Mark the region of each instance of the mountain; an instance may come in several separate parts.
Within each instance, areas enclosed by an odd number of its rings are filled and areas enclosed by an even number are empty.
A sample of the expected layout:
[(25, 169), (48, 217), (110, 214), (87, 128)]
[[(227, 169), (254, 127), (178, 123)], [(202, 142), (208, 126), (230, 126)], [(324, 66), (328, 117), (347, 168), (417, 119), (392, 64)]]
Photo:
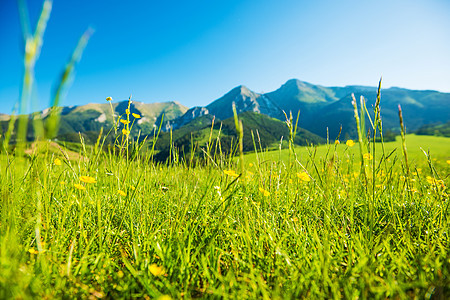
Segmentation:
[[(94, 104), (87, 104), (87, 105), (63, 108), (61, 115), (60, 127), (58, 135), (62, 135), (80, 132), (95, 131), (99, 131), (101, 127), (110, 128), (113, 126), (113, 118), (110, 103)], [(140, 130), (144, 133), (151, 132), (154, 126), (159, 126), (164, 115), (163, 123), (168, 124), (172, 120), (181, 116), (189, 109), (177, 102), (149, 103), (134, 101), (130, 104), (130, 112), (141, 115), (141, 119), (136, 119), (130, 114), (130, 121), (134, 122), (134, 128), (133, 132), (136, 133)], [(127, 100), (111, 104), (115, 116), (122, 116), (125, 120), (128, 106), (128, 101)], [(46, 112), (43, 112), (44, 118), (46, 117)]]
[(246, 87), (242, 85), (233, 89), (223, 96), (204, 107), (195, 107), (191, 109), (184, 115), (173, 122), (173, 128), (179, 128), (196, 118), (207, 114), (214, 115), (219, 120), (223, 120), (233, 116), (232, 103), (235, 103), (237, 112), (239, 114), (245, 112), (254, 112), (264, 114), (276, 118), (281, 119), (283, 115), (282, 110), (267, 96), (253, 92)]
[[(242, 85), (234, 88), (224, 95), (204, 107), (198, 106), (189, 109), (177, 102), (147, 103), (133, 101), (130, 108), (132, 113), (138, 114), (143, 117), (135, 120), (130, 116), (134, 124), (131, 135), (151, 135), (154, 129), (162, 123), (161, 150), (170, 140), (168, 131), (172, 128), (173, 140), (180, 145), (191, 144), (191, 139), (195, 142), (204, 143), (208, 140), (213, 118), (215, 122), (213, 131), (218, 132), (220, 125), (224, 144), (235, 135), (232, 105), (235, 102), (236, 108), (244, 124), (246, 150), (252, 148), (251, 130), (259, 132), (262, 144), (272, 147), (282, 137), (287, 138), (284, 112), (293, 112), (294, 119), (300, 110), (299, 128), (309, 141), (316, 143), (320, 142), (329, 135), (330, 140), (336, 138), (341, 130), (341, 139), (356, 138), (356, 128), (351, 96), (353, 93), (358, 100), (363, 96), (369, 113), (373, 119), (373, 108), (377, 95), (377, 87), (351, 85), (343, 87), (328, 87), (316, 85), (295, 79), (290, 79), (275, 91), (263, 94), (257, 93)], [(430, 124), (446, 124), (450, 119), (450, 94), (427, 90), (421, 91), (393, 87), (381, 90), (381, 100), (380, 105), (384, 131), (399, 132), (398, 105), (402, 106), (404, 121), (407, 132), (413, 132)], [(78, 131), (82, 133), (93, 142), (101, 128), (108, 130), (112, 128), (113, 116), (125, 115), (125, 111), (128, 106), (128, 101), (112, 103), (112, 113), (110, 103), (93, 104), (78, 106), (62, 107), (58, 139), (68, 141), (79, 141)], [(9, 116), (0, 114), (1, 135), (5, 132), (8, 125)], [(45, 120), (48, 114), (47, 109), (41, 113)], [(30, 124), (28, 137), (32, 139), (32, 128)], [(368, 117), (366, 123), (366, 131), (370, 123)]]
[(332, 89), (312, 84), (295, 79), (289, 80), (276, 91), (265, 94), (265, 96), (278, 105), (283, 110), (287, 112), (291, 111), (296, 114), (299, 110), (303, 113), (309, 114), (314, 112), (330, 103), (339, 100)]
[[(313, 133), (325, 138), (328, 132), (330, 138), (336, 138), (342, 126), (341, 138), (356, 138), (356, 129), (351, 94), (355, 94), (356, 98), (364, 97), (369, 113), (373, 113), (373, 106), (376, 100), (377, 92), (377, 87), (351, 85), (343, 87), (326, 87), (309, 83), (295, 79), (290, 79), (277, 90), (263, 94), (256, 93), (242, 85), (235, 88), (223, 96), (204, 107), (196, 107), (191, 109), (184, 115), (170, 122), (173, 129), (180, 128), (196, 118), (207, 115), (215, 116), (216, 120), (224, 120), (232, 116), (232, 105), (234, 101), (238, 113), (247, 112), (257, 112), (285, 122), (284, 110), (287, 114), (292, 111), (294, 118), (300, 110), (299, 126)], [(382, 89), (380, 106), (383, 123), (383, 130), (399, 132), (398, 105), (402, 106), (405, 125), (408, 132), (412, 132), (427, 124), (439, 122), (444, 123), (450, 119), (450, 94), (433, 91), (419, 91), (399, 88)], [(368, 118), (366, 124), (370, 124)]]
[[(156, 157), (157, 160), (164, 161), (168, 158), (170, 150), (170, 139), (177, 150), (179, 155), (188, 157), (192, 149), (196, 148), (196, 155), (202, 155), (202, 151), (198, 147), (205, 147), (210, 138), (213, 115), (209, 114), (196, 118), (189, 123), (175, 130), (171, 134), (167, 132), (162, 132), (155, 146), (159, 151)], [(239, 114), (239, 120), (243, 122), (244, 133), (243, 148), (244, 152), (254, 151), (254, 141), (258, 149), (277, 148), (281, 140), (286, 142), (289, 137), (289, 130), (285, 123), (279, 120), (257, 112), (251, 111), (246, 111)], [(220, 133), (220, 146), (223, 153), (229, 153), (231, 148), (236, 146), (237, 138), (234, 117), (231, 117), (219, 122), (215, 122), (212, 128), (212, 148), (215, 149), (217, 138)], [(294, 143), (298, 145), (320, 144), (325, 142), (325, 139), (303, 129), (298, 129)], [(252, 132), (255, 140), (252, 139)], [(196, 146), (194, 148), (193, 142)]]

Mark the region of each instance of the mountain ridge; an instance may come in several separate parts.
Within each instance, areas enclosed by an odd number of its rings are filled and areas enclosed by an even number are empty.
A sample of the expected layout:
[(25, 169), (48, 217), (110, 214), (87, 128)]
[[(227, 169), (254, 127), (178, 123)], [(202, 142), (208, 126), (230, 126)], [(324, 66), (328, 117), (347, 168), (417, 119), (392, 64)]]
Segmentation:
[[(163, 131), (176, 130), (181, 128), (196, 119), (208, 116), (204, 121), (215, 118), (216, 122), (233, 117), (232, 104), (235, 103), (238, 114), (246, 112), (258, 113), (283, 121), (291, 111), (295, 117), (300, 110), (299, 127), (325, 138), (328, 133), (330, 138), (335, 138), (340, 131), (342, 137), (355, 138), (356, 134), (353, 107), (351, 103), (351, 93), (359, 100), (360, 95), (364, 97), (369, 113), (376, 99), (377, 87), (353, 85), (341, 87), (329, 87), (313, 84), (297, 79), (289, 79), (276, 90), (266, 93), (258, 93), (253, 91), (245, 85), (240, 85), (204, 106), (196, 106), (189, 108), (176, 101), (145, 103), (147, 102), (133, 100), (130, 107), (132, 112), (141, 115), (140, 120), (130, 116), (131, 120), (135, 120), (135, 132), (141, 131), (141, 134), (148, 134), (161, 124)], [(427, 124), (446, 123), (450, 118), (450, 94), (432, 90), (413, 90), (396, 87), (381, 89), (381, 114), (383, 122), (383, 129), (398, 131), (398, 103), (402, 106), (405, 124), (408, 131), (414, 131)], [(114, 116), (125, 115), (125, 110), (128, 106), (128, 100), (109, 103), (90, 103), (85, 105), (61, 107), (61, 121), (59, 135), (76, 132), (99, 131), (101, 127), (112, 127), (113, 117), (111, 110), (112, 105)], [(9, 119), (8, 115), (0, 115), (3, 133)], [(48, 109), (41, 112), (44, 119), (48, 116)]]

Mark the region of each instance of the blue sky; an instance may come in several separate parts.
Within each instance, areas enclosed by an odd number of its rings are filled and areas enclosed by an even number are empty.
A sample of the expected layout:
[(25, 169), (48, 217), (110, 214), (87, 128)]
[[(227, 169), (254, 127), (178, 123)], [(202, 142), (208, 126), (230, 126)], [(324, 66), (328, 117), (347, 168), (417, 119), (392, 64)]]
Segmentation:
[[(189, 1), (98, 1), (90, 0), (67, 1), (55, 0), (35, 71), (40, 108), (48, 107), (52, 89), (80, 36), (91, 25), (95, 30), (76, 70), (77, 74), (62, 105), (78, 105), (94, 102), (103, 102), (108, 95), (120, 101), (132, 94), (133, 99), (146, 102), (177, 101), (187, 106), (205, 105), (221, 96), (234, 87), (243, 84), (257, 92), (269, 92), (278, 88), (289, 79), (294, 78), (326, 86), (363, 85), (375, 86), (382, 75), (385, 88), (395, 86), (413, 89), (432, 89), (450, 93), (450, 0), (417, 0), (341, 1), (323, 0), (311, 1), (291, 0), (241, 1), (234, 0), (220, 1), (195, 0)], [(10, 113), (19, 96), (22, 72), (22, 44), (16, 0), (1, 0), (0, 8), (0, 113)], [(36, 23), (42, 4), (39, 0), (27, 1), (32, 27)]]

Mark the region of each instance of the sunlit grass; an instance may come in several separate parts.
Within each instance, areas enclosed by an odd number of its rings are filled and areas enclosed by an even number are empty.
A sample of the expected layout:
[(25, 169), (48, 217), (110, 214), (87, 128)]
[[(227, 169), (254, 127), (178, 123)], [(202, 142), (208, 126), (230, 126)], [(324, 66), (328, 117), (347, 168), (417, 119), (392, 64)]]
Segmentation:
[[(333, 144), (331, 152), (325, 157), (326, 145), (318, 148), (315, 165), (305, 157), (302, 165), (268, 158), (259, 165), (246, 160), (246, 176), (240, 175), (239, 166), (232, 163), (224, 171), (212, 165), (189, 167), (185, 164), (173, 165), (146, 163), (102, 152), (98, 159), (70, 159), (47, 152), (25, 158), (0, 155), (2, 198), (0, 232), (0, 288), (2, 297), (102, 297), (121, 298), (169, 295), (174, 298), (208, 296), (239, 298), (346, 297), (421, 297), (448, 290), (449, 277), (448, 240), (448, 173), (450, 166), (444, 159), (431, 160), (432, 169), (425, 159), (415, 159), (417, 166), (408, 178), (413, 185), (408, 185), (398, 157), (391, 156), (387, 168), (376, 171), (373, 238), (369, 240), (369, 227), (366, 202), (373, 187), (364, 183), (351, 146)], [(435, 157), (446, 157), (447, 152), (438, 152)], [(307, 153), (308, 149), (296, 148), (297, 153)]]

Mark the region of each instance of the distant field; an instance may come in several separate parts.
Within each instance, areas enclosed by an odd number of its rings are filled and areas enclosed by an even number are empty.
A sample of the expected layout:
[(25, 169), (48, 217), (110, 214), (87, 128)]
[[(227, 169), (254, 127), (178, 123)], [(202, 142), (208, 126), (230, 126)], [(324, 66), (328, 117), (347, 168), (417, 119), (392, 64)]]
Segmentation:
[[(450, 138), (409, 134), (406, 137), (406, 141), (408, 154), (412, 164), (417, 163), (422, 164), (424, 160), (425, 156), (422, 149), (426, 151), (430, 150), (431, 157), (445, 162), (446, 160), (450, 159)], [(273, 161), (271, 160), (278, 161), (281, 157), (281, 160), (287, 162), (289, 159), (289, 149), (283, 149), (280, 151), (276, 150), (270, 151), (263, 151), (262, 157), (267, 160)], [(357, 144), (350, 148), (345, 145), (346, 140), (341, 140), (339, 145), (336, 145), (337, 154), (352, 156), (359, 155), (359, 149)], [(395, 142), (389, 142), (385, 143), (385, 152), (388, 154), (395, 150), (392, 156), (402, 156), (402, 145), (400, 137), (398, 136)], [(334, 151), (334, 140), (330, 140), (332, 150), (329, 150), (330, 146), (324, 145), (320, 145), (316, 147), (309, 147), (309, 152), (317, 151), (316, 157), (324, 157), (327, 152)], [(296, 147), (295, 150), (297, 155), (301, 162), (304, 162), (308, 156), (308, 149), (305, 147)], [(253, 153), (249, 153), (245, 156), (247, 161), (256, 162), (256, 155)], [(378, 142), (376, 150), (378, 156), (380, 154), (382, 149), (380, 144)]]

